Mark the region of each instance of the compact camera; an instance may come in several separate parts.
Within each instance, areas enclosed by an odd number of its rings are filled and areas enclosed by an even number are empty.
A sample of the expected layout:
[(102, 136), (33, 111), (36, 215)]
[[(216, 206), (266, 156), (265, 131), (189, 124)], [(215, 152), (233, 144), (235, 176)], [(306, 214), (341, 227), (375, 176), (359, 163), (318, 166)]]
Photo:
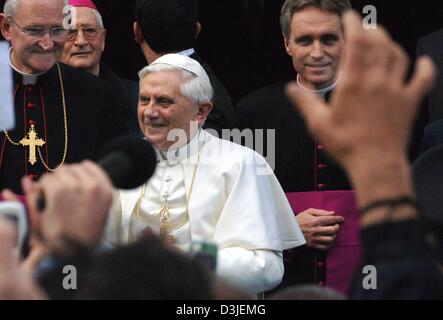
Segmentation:
[(21, 202), (11, 201), (4, 201), (0, 203), (0, 216), (4, 217), (16, 226), (15, 249), (17, 255), (21, 255), (27, 234), (28, 230), (27, 216), (25, 206)]

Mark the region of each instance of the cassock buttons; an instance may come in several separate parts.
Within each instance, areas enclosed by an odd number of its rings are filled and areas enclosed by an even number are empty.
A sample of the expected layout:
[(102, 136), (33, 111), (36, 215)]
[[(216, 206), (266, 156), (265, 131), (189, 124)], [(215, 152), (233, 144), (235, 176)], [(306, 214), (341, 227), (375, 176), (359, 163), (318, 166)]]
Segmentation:
[(321, 144), (317, 144), (317, 149), (319, 150), (323, 150), (324, 148), (325, 147)]
[(33, 92), (33, 87), (29, 86), (27, 88), (27, 92), (29, 93)]
[(318, 166), (318, 169), (325, 169), (329, 166), (325, 164), (318, 164), (317, 168)]
[(319, 280), (318, 285), (323, 287), (324, 285), (325, 287), (325, 282), (324, 281), (320, 281)]
[(30, 120), (28, 121), (29, 125), (35, 125), (36, 123), (36, 121), (32, 120)]
[(29, 102), (27, 105), (28, 108), (30, 109), (35, 107), (36, 105), (32, 103)]
[(322, 261), (320, 261), (317, 263), (317, 267), (319, 268), (323, 268), (325, 265), (326, 264)]

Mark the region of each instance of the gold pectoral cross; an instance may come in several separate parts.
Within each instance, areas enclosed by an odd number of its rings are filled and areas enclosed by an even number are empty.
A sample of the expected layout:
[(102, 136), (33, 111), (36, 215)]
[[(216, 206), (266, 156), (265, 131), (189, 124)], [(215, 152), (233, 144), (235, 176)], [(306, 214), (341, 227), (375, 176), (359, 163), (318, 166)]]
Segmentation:
[(166, 199), (163, 207), (160, 212), (162, 216), (160, 228), (160, 235), (161, 237), (167, 239), (165, 240), (171, 243), (172, 243), (176, 240), (174, 236), (169, 234), (169, 212), (168, 203)]
[(29, 158), (28, 160), (31, 165), (33, 165), (37, 162), (36, 153), (36, 147), (40, 147), (44, 145), (45, 141), (43, 140), (38, 138), (37, 133), (35, 130), (34, 125), (32, 124), (29, 131), (27, 135), (28, 137), (29, 138), (24, 138), (19, 142), (22, 146), (27, 147), (29, 147)]
[(169, 227), (167, 222), (163, 221), (160, 227), (160, 236), (170, 243), (172, 243), (175, 241), (175, 237), (174, 236), (169, 234)]

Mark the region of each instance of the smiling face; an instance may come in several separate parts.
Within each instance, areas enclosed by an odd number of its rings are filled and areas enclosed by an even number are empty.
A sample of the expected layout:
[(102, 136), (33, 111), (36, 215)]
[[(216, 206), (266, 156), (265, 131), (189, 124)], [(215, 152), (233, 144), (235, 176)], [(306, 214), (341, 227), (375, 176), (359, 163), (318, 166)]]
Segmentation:
[(337, 14), (313, 7), (309, 7), (294, 14), (291, 21), (291, 30), (289, 39), (285, 38), (284, 40), (287, 53), (292, 57), (293, 65), (299, 75), (301, 84), (306, 87), (312, 89), (319, 89), (324, 88), (330, 85), (335, 81), (342, 57), (344, 44), (340, 18)]
[(179, 129), (186, 133), (187, 143), (196, 132), (191, 132), (191, 121), (197, 121), (198, 124), (202, 124), (208, 113), (204, 105), (200, 106), (195, 104), (181, 93), (180, 86), (186, 81), (179, 70), (169, 70), (149, 73), (141, 80), (140, 87), (140, 95), (138, 109), (138, 114), (139, 124), (141, 129), (148, 141), (158, 149), (164, 151), (168, 150), (176, 141), (168, 141), (167, 138), (169, 132), (174, 129)]
[[(72, 25), (72, 28), (79, 30), (74, 38), (67, 41), (64, 47), (64, 51), (60, 60), (64, 63), (97, 75), (99, 74), (99, 66), (101, 58), (105, 45), (106, 32), (98, 23), (97, 17), (93, 9), (82, 7), (72, 9), (72, 13), (76, 17), (71, 21), (76, 22), (76, 25)], [(98, 31), (94, 38), (87, 38), (84, 32), (89, 33), (94, 33), (93, 30)]]
[(26, 73), (35, 74), (48, 71), (57, 61), (61, 54), (66, 39), (57, 40), (51, 39), (48, 33), (41, 37), (34, 37), (22, 32), (22, 28), (30, 28), (34, 27), (41, 28), (48, 30), (51, 28), (62, 27), (63, 16), (64, 1), (60, 0), (34, 0), (30, 1), (19, 1), (15, 16), (13, 18), (16, 24), (11, 21), (8, 22), (3, 14), (1, 26), (2, 33), (6, 40), (10, 41), (13, 49), (11, 59), (14, 66), (20, 71)]

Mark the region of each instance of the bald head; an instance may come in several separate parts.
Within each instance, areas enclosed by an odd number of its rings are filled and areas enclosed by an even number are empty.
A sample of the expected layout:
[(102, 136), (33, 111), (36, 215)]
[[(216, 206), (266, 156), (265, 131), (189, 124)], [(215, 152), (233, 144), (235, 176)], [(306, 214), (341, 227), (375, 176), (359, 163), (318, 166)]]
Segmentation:
[[(23, 1), (21, 0), (6, 0), (4, 7), (4, 14), (9, 17), (13, 17), (14, 18), (17, 12), (19, 4)], [(52, 0), (52, 2), (54, 2), (58, 1), (63, 2), (64, 6), (68, 5), (68, 0)], [(27, 3), (32, 2), (34, 1), (32, 0), (27, 0)]]

